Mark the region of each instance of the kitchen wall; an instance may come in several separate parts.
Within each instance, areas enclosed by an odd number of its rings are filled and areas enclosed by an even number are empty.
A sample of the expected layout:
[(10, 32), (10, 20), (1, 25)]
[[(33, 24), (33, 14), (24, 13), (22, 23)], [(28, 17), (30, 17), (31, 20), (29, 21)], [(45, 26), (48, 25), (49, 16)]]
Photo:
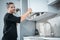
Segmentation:
[(49, 12), (58, 13), (55, 11), (58, 11), (57, 7), (53, 6), (48, 3), (50, 3), (56, 0), (28, 0), (28, 8), (32, 8), (32, 12)]
[[(6, 5), (7, 2), (14, 2), (16, 7), (16, 8), (20, 8), (20, 0), (0, 0), (0, 40), (1, 40), (1, 39), (3, 35), (3, 30), (4, 24), (3, 20), (4, 16), (6, 13), (7, 12)], [(19, 23), (17, 28), (18, 30), (18, 40), (20, 39), (20, 24)], [(19, 13), (15, 15), (18, 15), (20, 16), (20, 12), (17, 12)]]
[(28, 8), (32, 8), (32, 12), (47, 12), (48, 10), (48, 0), (28, 0)]

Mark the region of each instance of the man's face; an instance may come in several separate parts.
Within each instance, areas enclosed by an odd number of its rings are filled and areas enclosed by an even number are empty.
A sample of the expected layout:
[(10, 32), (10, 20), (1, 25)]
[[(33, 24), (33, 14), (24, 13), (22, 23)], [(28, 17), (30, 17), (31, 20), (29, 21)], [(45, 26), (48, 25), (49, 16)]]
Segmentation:
[(8, 8), (8, 11), (12, 12), (10, 13), (15, 13), (15, 9), (16, 11), (15, 6), (14, 4), (10, 4)]

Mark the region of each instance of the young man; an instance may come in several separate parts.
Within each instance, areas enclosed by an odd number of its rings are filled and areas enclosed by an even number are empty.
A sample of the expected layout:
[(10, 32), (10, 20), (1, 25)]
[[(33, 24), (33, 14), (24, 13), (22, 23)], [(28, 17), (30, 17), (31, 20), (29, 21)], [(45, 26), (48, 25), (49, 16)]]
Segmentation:
[(14, 3), (10, 2), (8, 4), (7, 2), (7, 7), (8, 11), (4, 17), (4, 25), (3, 36), (2, 40), (17, 40), (17, 32), (16, 23), (19, 23), (23, 21), (24, 19), (25, 21), (25, 19), (32, 11), (32, 9), (30, 7), (28, 10), (25, 14), (20, 17), (17, 17), (12, 14), (16, 12), (16, 11)]

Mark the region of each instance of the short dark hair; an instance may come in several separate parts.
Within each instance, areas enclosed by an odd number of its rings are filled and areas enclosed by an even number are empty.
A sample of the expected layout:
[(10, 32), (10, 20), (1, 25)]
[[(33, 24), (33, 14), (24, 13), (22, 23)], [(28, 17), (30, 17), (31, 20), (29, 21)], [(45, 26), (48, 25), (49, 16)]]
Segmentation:
[(14, 4), (13, 2), (12, 2), (7, 2), (9, 3), (6, 3), (8, 9), (9, 5)]

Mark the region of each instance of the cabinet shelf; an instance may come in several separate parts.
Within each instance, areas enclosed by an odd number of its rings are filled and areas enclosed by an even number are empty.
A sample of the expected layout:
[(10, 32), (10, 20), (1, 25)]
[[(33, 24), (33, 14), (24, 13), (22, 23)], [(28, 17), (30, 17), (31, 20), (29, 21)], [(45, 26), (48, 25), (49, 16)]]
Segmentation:
[(54, 17), (58, 14), (55, 13), (45, 12), (43, 14), (39, 13), (41, 15), (36, 16), (36, 12), (35, 14), (32, 14), (32, 16), (28, 17), (27, 20), (34, 21), (45, 21)]

